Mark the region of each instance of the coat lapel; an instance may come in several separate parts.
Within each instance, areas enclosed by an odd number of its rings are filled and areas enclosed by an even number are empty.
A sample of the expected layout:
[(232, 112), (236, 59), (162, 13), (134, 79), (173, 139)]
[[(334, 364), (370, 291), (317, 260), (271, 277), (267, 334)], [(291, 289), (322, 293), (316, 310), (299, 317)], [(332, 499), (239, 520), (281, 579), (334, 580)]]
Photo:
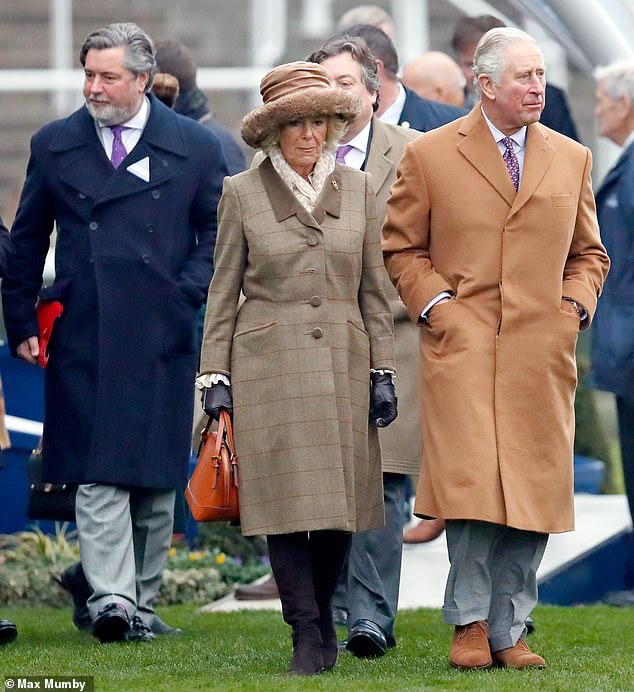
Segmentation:
[[(99, 204), (121, 197), (131, 195), (157, 186), (173, 177), (166, 154), (187, 157), (187, 146), (177, 116), (150, 94), (151, 109), (147, 124), (138, 143), (115, 171), (106, 155), (95, 128), (95, 123), (84, 106), (69, 117), (64, 127), (51, 143), (50, 150), (59, 156), (59, 175), (62, 180)], [(128, 167), (147, 158), (150, 180), (146, 181), (129, 171)]]
[(371, 141), (368, 142), (369, 154), (366, 166), (366, 170), (371, 172), (372, 176), (372, 180), (377, 196), (382, 187), (386, 182), (394, 166), (395, 162), (390, 159), (388, 155), (392, 146), (382, 122), (374, 116), (373, 121)]
[(295, 214), (299, 221), (306, 226), (320, 230), (326, 212), (336, 217), (340, 217), (341, 209), (341, 178), (340, 173), (336, 168), (326, 181), (312, 215), (303, 207), (274, 169), (270, 158), (266, 157), (259, 167), (260, 176), (267, 195), (271, 204), (276, 221), (280, 222)]
[(605, 192), (620, 176), (629, 159), (634, 155), (634, 144), (630, 144), (627, 149), (623, 151), (615, 164), (608, 172), (605, 176), (596, 195), (597, 199), (603, 196)]
[(520, 186), (512, 206), (511, 215), (517, 213), (528, 200), (532, 197), (553, 159), (555, 151), (548, 141), (548, 136), (545, 129), (536, 123), (528, 126), (527, 130), (525, 155)]
[(482, 113), (478, 104), (464, 120), (458, 132), (465, 137), (458, 145), (458, 150), (498, 192), (511, 208), (517, 195), (501, 155)]

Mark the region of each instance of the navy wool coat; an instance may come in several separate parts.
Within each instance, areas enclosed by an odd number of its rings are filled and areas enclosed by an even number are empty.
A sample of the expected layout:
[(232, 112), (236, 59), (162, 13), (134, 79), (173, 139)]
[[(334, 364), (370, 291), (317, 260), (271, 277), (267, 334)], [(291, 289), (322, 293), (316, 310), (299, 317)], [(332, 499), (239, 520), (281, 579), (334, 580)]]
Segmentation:
[[(216, 212), (226, 168), (218, 139), (200, 124), (176, 114), (150, 95), (151, 112), (139, 142), (115, 171), (112, 167), (98, 137), (93, 120), (84, 106), (64, 119), (46, 125), (33, 136), (25, 183), (11, 236), (16, 251), (2, 289), (7, 334), (12, 352), (29, 336), (39, 334), (35, 308), (37, 297), (60, 300), (65, 307), (50, 346), (51, 355), (45, 374), (44, 478), (49, 482), (96, 483), (148, 488), (168, 488), (185, 484), (190, 447), (194, 381), (198, 354), (195, 329), (197, 311), (204, 301), (213, 270), (212, 258), (216, 233)], [(57, 228), (54, 283), (40, 292), (45, 258), (54, 224)], [(149, 181), (133, 174), (149, 167)]]
[(606, 176), (596, 196), (598, 218), (602, 238), (611, 260), (611, 267), (593, 325), (592, 364), (590, 379), (592, 386), (634, 400), (634, 144), (630, 144)]
[(417, 130), (421, 132), (426, 132), (446, 124), (466, 114), (467, 110), (462, 108), (423, 98), (405, 86), (406, 99), (399, 120), (399, 125)]

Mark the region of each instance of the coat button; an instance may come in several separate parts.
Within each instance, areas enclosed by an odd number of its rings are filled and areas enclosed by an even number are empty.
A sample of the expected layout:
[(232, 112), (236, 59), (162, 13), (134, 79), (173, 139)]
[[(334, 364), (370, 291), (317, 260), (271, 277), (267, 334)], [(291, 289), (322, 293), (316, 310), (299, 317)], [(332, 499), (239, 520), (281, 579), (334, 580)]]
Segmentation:
[(154, 228), (153, 224), (147, 224), (146, 229), (148, 233), (153, 233), (154, 229)]
[(80, 192), (79, 194), (78, 192), (78, 198), (81, 199), (86, 199), (86, 195), (85, 194)]
[(311, 306), (316, 307), (320, 306), (322, 302), (322, 300), (320, 296), (315, 296), (311, 297), (310, 302)]
[(98, 223), (94, 221), (92, 221), (91, 223), (90, 221), (89, 228), (90, 230), (94, 231), (98, 229)]
[(319, 244), (319, 238), (315, 235), (313, 235), (308, 238), (307, 242), (309, 246), (314, 247)]
[(316, 327), (312, 329), (311, 335), (316, 339), (320, 339), (323, 335), (323, 331), (320, 327)]
[(158, 199), (161, 197), (161, 193), (160, 191), (155, 189), (154, 191), (153, 189), (151, 194), (153, 199), (157, 200)]
[(150, 258), (148, 255), (144, 255), (143, 254), (142, 259), (145, 264), (149, 264), (150, 262)]

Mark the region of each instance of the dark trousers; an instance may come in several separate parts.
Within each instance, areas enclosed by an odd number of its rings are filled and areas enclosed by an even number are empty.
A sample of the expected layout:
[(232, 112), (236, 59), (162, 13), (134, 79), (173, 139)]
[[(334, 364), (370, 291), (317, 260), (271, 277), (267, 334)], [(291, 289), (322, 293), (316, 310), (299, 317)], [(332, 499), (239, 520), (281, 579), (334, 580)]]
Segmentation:
[[(634, 523), (634, 398), (617, 396), (616, 400), (621, 456), (625, 490), (627, 495), (631, 518)], [(630, 539), (630, 552), (626, 566), (626, 583), (629, 587), (634, 586), (634, 534)]]
[(631, 515), (634, 521), (634, 398), (616, 396), (616, 401), (620, 444), (624, 482)]
[(358, 620), (365, 619), (372, 621), (384, 631), (389, 645), (395, 645), (394, 627), (397, 612), (401, 570), (405, 493), (407, 478), (405, 474), (383, 473), (385, 516), (386, 526), (354, 534), (347, 563), (342, 573), (334, 599), (334, 605), (348, 612), (348, 628), (352, 627)]

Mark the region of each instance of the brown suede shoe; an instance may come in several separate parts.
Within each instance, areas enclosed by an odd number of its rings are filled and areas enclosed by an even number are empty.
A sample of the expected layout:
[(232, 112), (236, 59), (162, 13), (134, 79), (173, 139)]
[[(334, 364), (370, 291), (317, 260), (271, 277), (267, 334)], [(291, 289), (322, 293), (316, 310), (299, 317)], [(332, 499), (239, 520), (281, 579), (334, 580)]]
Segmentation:
[(488, 639), (488, 626), (486, 621), (477, 621), (463, 626), (456, 626), (453, 641), (450, 652), (450, 663), (453, 667), (461, 669), (481, 669), (488, 668), (493, 664)]
[(531, 651), (523, 638), (520, 638), (515, 646), (497, 651), (493, 652), (492, 656), (497, 666), (516, 669), (531, 668), (537, 668), (542, 669), (546, 666), (544, 659)]
[(426, 543), (434, 540), (442, 534), (445, 528), (445, 523), (444, 519), (432, 519), (421, 521), (413, 527), (406, 530), (403, 535), (403, 542), (409, 544)]
[(259, 580), (253, 583), (246, 585), (240, 585), (236, 588), (234, 596), (237, 600), (266, 600), (279, 598), (278, 588), (272, 573), (263, 581)]

